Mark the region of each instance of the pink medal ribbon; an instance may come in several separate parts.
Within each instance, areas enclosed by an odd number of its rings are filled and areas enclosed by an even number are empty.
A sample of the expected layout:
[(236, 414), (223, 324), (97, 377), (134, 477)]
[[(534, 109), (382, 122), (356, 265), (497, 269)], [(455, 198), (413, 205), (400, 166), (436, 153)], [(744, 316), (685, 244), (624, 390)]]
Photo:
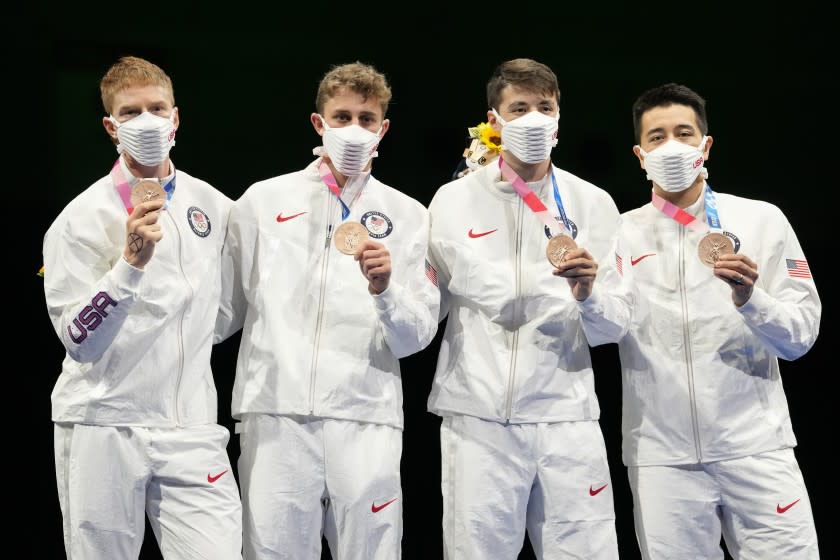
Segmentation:
[(129, 215), (133, 212), (133, 208), (130, 195), (131, 189), (129, 182), (122, 170), (120, 163), (120, 158), (118, 157), (113, 166), (110, 173), (113, 183)]
[[(652, 205), (666, 215), (670, 217), (674, 220), (690, 229), (695, 230), (701, 227), (703, 222), (675, 205), (666, 200), (652, 191)], [(710, 204), (714, 209), (714, 199), (710, 189), (706, 186), (704, 194), (706, 198), (707, 208)], [(715, 229), (715, 227), (720, 228), (716, 212), (709, 216), (709, 224), (710, 228)]]
[[(504, 160), (501, 155), (498, 159), (502, 175), (512, 185), (514, 189), (524, 202), (532, 211), (548, 228), (554, 238), (558, 233), (565, 233), (571, 237), (571, 228), (562, 223), (557, 221), (551, 214), (536, 194), (530, 189), (525, 181), (520, 177), (516, 173)], [(563, 215), (565, 213), (559, 203), (559, 192), (556, 191), (556, 183), (555, 185), (555, 197), (558, 201), (558, 207)], [(563, 232), (563, 228), (568, 231)]]
[(319, 173), (322, 180), (330, 190), (337, 198), (342, 208), (342, 220), (346, 219), (349, 215), (350, 211), (348, 207), (341, 198), (341, 192), (337, 184), (337, 182), (327, 164), (322, 160), (319, 166)]

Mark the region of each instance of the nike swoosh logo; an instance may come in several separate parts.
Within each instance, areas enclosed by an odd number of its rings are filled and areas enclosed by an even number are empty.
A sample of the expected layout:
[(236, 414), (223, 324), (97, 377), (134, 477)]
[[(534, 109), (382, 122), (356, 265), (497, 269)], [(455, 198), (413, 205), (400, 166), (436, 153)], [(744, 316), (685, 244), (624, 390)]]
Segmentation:
[(214, 476), (208, 473), (207, 479), (208, 483), (214, 483), (222, 476), (229, 471), (225, 470), (220, 473), (219, 474)]
[(783, 507), (777, 503), (777, 513), (782, 514), (792, 507), (801, 500), (799, 499), (798, 499), (793, 502)]
[(372, 513), (376, 513), (380, 511), (392, 503), (396, 501), (396, 498), (377, 506), (373, 501), (371, 507), (371, 511)]
[(469, 237), (472, 238), (479, 238), (488, 235), (497, 231), (497, 229), (494, 229), (489, 231), (478, 233), (474, 233), (472, 228), (471, 228), (468, 233)]
[(608, 486), (608, 484), (604, 484), (604, 485), (597, 489), (593, 489), (591, 485), (589, 491), (590, 496), (594, 496), (601, 492), (603, 490)]
[(278, 213), (276, 220), (280, 223), (290, 220), (306, 213), (308, 212), (299, 212), (299, 213), (284, 217), (282, 214), (282, 211), (279, 215)]
[(631, 255), (631, 266), (634, 266), (639, 262), (645, 258), (650, 256), (654, 256), (656, 254), (654, 253), (649, 253), (651, 254), (646, 254), (634, 259), (633, 259)]

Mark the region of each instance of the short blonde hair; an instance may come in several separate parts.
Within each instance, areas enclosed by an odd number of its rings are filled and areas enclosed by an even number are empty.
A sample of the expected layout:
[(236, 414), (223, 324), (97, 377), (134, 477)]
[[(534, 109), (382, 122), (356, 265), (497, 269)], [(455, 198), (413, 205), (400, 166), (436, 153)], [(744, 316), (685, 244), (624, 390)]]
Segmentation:
[(370, 98), (378, 101), (382, 110), (383, 118), (386, 113), (392, 94), (390, 87), (384, 75), (372, 66), (358, 62), (335, 66), (328, 72), (324, 76), (320, 82), (315, 101), (317, 113), (323, 114), (323, 110), (328, 100), (339, 94), (340, 90), (346, 88), (355, 93), (362, 95), (366, 100)]
[(173, 85), (170, 77), (158, 66), (144, 59), (132, 56), (126, 56), (121, 58), (113, 65), (109, 69), (100, 81), (100, 90), (102, 102), (106, 113), (112, 114), (114, 98), (119, 92), (131, 87), (140, 87), (150, 85), (162, 87), (169, 95), (171, 104), (175, 105)]

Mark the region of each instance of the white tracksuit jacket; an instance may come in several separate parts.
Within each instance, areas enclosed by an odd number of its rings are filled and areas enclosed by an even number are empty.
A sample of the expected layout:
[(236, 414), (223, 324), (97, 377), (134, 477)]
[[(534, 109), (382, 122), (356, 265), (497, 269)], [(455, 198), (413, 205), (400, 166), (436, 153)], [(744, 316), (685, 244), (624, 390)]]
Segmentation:
[(110, 176), (103, 177), (72, 200), (51, 225), (44, 238), (44, 288), (49, 315), (56, 332), (67, 350), (61, 373), (52, 393), (52, 421), (117, 426), (172, 427), (215, 423), (217, 418), (217, 396), (210, 364), (213, 331), (221, 290), (220, 257), (231, 200), (208, 184), (177, 169), (175, 191), (160, 219), (163, 235), (144, 271), (134, 268), (121, 257), (125, 246), (127, 212)]
[[(546, 258), (547, 229), (507, 182), (502, 182), (498, 165), (489, 165), (441, 187), (430, 204), (431, 226), (430, 258), (440, 278), (442, 316), (449, 313), (427, 409), (438, 415), (464, 414), (494, 421), (516, 423), (597, 420), (600, 415), (588, 348), (616, 338), (626, 321), (627, 306), (611, 305), (612, 298), (599, 298), (599, 292), (618, 283), (621, 278), (607, 267), (600, 267), (592, 295), (580, 304), (574, 299), (566, 279), (551, 275), (553, 268)], [(577, 229), (576, 244), (587, 249), (599, 263), (611, 257), (612, 238), (618, 226), (619, 213), (613, 199), (603, 190), (563, 170), (553, 167), (565, 213)], [(559, 215), (550, 179), (529, 185), (554, 216)]]
[[(399, 359), (425, 348), (436, 334), (439, 292), (424, 270), (429, 228), (428, 211), (421, 203), (371, 177), (355, 200), (344, 200), (352, 210), (347, 220), (365, 223), (373, 239), (384, 244), (391, 254), (392, 274), (389, 287), (377, 297), (368, 293), (368, 283), (353, 256), (339, 252), (328, 234), (342, 224), (341, 207), (318, 173), (319, 157), (303, 170), (255, 183), (236, 202), (232, 210), (225, 249), (231, 294), (222, 299), (233, 303), (221, 310), (217, 333), (223, 339), (243, 327), (232, 401), (232, 415), (239, 419), (243, 413), (303, 415), (383, 424), (403, 428), (402, 389)], [(344, 194), (351, 197), (349, 183)]]
[[(759, 277), (750, 300), (739, 309), (732, 302), (730, 285), (716, 277), (698, 258), (696, 246), (709, 229), (689, 230), (649, 204), (623, 214), (618, 251), (624, 274), (638, 294), (631, 329), (619, 343), (623, 374), (623, 462), (629, 466), (667, 465), (717, 461), (796, 446), (777, 359), (794, 360), (809, 350), (818, 336), (821, 306), (813, 279), (791, 275), (787, 264), (806, 259), (786, 216), (773, 204), (715, 192), (719, 216), (723, 229), (737, 237), (738, 250), (758, 264)], [(696, 203), (685, 210), (705, 223), (704, 199), (701, 195)]]

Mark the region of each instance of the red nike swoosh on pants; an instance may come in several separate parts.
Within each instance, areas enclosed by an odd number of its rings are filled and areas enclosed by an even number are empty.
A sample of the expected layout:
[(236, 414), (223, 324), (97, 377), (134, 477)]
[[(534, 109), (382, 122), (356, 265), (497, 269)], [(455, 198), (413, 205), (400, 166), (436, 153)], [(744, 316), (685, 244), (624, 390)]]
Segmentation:
[(590, 495), (590, 496), (594, 496), (601, 492), (603, 490), (609, 485), (605, 484), (599, 488), (593, 490), (593, 489), (591, 485), (589, 491)]
[(782, 514), (792, 507), (801, 500), (799, 499), (798, 499), (784, 507), (777, 503), (777, 513)]
[(380, 505), (379, 506), (375, 505), (375, 502), (372, 502), (371, 509), (371, 513), (376, 513), (380, 511), (392, 503), (396, 501), (396, 499), (393, 499)]
[(229, 471), (225, 470), (220, 473), (219, 474), (214, 476), (208, 473), (207, 479), (208, 483), (212, 483), (211, 484), (215, 482), (222, 476)]

